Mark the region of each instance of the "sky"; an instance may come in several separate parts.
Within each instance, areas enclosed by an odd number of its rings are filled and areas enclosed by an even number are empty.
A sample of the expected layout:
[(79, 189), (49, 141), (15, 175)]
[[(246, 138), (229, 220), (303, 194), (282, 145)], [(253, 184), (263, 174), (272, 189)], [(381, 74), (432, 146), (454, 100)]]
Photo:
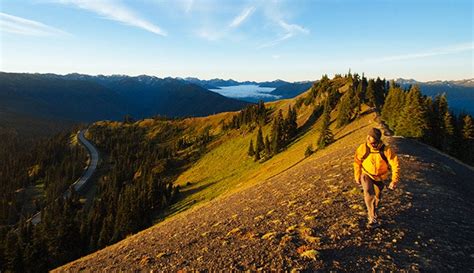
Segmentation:
[(65, 74), (74, 72), (95, 75), (100, 74), (153, 75), (159, 77), (197, 77), (203, 79), (221, 78), (225, 79), (265, 81), (279, 79), (290, 81), (317, 80), (323, 75), (346, 74), (349, 70), (369, 77), (394, 78), (411, 78), (422, 81), (439, 80), (454, 80), (474, 78), (474, 35), (473, 4), (471, 0), (375, 0), (371, 1), (355, 0), (183, 0), (0, 0), (0, 71), (9, 72), (54, 73)]

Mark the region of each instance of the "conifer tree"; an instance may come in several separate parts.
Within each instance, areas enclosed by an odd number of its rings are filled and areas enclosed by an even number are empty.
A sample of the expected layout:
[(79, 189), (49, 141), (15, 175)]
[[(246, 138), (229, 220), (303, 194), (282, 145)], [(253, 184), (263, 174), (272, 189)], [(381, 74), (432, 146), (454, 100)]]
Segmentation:
[(254, 144), (253, 145), (253, 141), (251, 138), (248, 152), (248, 154), (251, 158), (252, 157), (255, 155)]
[(268, 135), (265, 138), (264, 145), (265, 143), (265, 153), (267, 157), (270, 157), (272, 155), (271, 146), (271, 145)]
[(463, 119), (463, 123), (462, 136), (464, 140), (469, 141), (473, 141), (474, 139), (474, 125), (472, 117), (470, 115), (466, 115)]
[(447, 98), (445, 93), (442, 94), (435, 97), (435, 104), (437, 107), (437, 111), (438, 115), (442, 118), (440, 119), (443, 120), (443, 118), (448, 110), (448, 103)]
[(22, 272), (24, 269), (24, 263), (22, 254), (23, 250), (20, 239), (18, 238), (18, 234), (12, 230), (7, 235), (5, 241), (5, 252), (6, 264), (7, 268), (12, 270), (16, 272)]
[(408, 137), (418, 138), (422, 138), (426, 132), (428, 122), (424, 106), (423, 101), (419, 87), (416, 85), (410, 88), (410, 90), (407, 96), (407, 99), (397, 123), (397, 125), (395, 129), (397, 134)]
[(464, 148), (462, 151), (461, 155), (463, 160), (473, 165), (474, 161), (474, 125), (472, 117), (470, 115), (466, 115), (462, 120), (463, 122), (461, 134), (462, 136), (462, 145)]
[(330, 101), (326, 100), (324, 108), (324, 111), (321, 118), (322, 118), (322, 123), (320, 129), (320, 135), (317, 142), (317, 146), (321, 149), (325, 147), (330, 144), (333, 140), (333, 136), (332, 132), (329, 127), (330, 123), (330, 114), (331, 110), (330, 107), (329, 102)]
[(297, 132), (297, 114), (296, 109), (290, 106), (289, 107), (287, 120), (287, 124), (288, 128), (287, 127), (288, 135), (288, 139), (291, 139), (296, 136)]
[(447, 101), (445, 94), (441, 94), (436, 96), (435, 97), (430, 110), (428, 108), (429, 125), (431, 129), (431, 133), (432, 137), (430, 139), (429, 143), (438, 148), (443, 149), (444, 138), (444, 116), (448, 110), (448, 106)]
[(433, 101), (431, 97), (426, 97), (424, 101), (423, 102), (426, 113), (427, 126), (423, 141), (429, 144), (434, 146), (436, 137), (434, 134), (436, 123), (436, 117), (434, 114), (434, 108)]
[(255, 159), (258, 160), (261, 158), (260, 155), (261, 152), (264, 151), (265, 148), (264, 143), (262, 131), (262, 130), (260, 126), (257, 135), (256, 146), (255, 155)]
[(375, 81), (375, 88), (374, 86), (375, 94), (375, 106), (378, 108), (382, 106), (383, 105), (386, 92), (385, 87), (386, 87), (385, 80), (386, 79), (382, 80), (378, 77), (377, 78)]
[(352, 108), (354, 113), (357, 118), (361, 111), (362, 98), (363, 96), (363, 85), (360, 81), (355, 89), (355, 91), (354, 95), (351, 100), (352, 104)]
[(403, 90), (401, 90), (392, 80), (392, 84), (390, 85), (390, 89), (386, 98), (384, 105), (382, 109), (382, 118), (390, 128), (395, 129), (397, 125), (398, 118), (403, 108), (405, 100), (405, 94)]
[(339, 128), (349, 123), (351, 119), (352, 115), (352, 110), (351, 103), (352, 97), (351, 99), (352, 92), (347, 91), (342, 97), (338, 108), (337, 122), (336, 126)]
[(370, 79), (367, 87), (366, 94), (367, 104), (371, 107), (375, 107), (377, 106), (376, 89), (375, 81), (372, 79)]
[(443, 150), (449, 152), (447, 153), (452, 153), (453, 151), (453, 146), (455, 134), (455, 130), (453, 118), (452, 114), (448, 111), (447, 111), (444, 116), (443, 121), (444, 127), (443, 125), (444, 129), (443, 135), (444, 133), (444, 139), (442, 148)]
[(305, 152), (305, 157), (307, 157), (314, 153), (313, 149), (312, 144), (309, 144), (306, 149)]

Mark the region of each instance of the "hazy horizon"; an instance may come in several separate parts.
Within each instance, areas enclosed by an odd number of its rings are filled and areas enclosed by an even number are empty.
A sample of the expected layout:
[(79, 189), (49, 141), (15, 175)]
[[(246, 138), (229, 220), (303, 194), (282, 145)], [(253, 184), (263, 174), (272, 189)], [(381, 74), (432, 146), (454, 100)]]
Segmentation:
[[(288, 82), (313, 82), (319, 80), (323, 75), (327, 75), (328, 77), (333, 78), (335, 74), (345, 74), (349, 71), (339, 73), (329, 74), (322, 74), (312, 79), (299, 80), (293, 81), (282, 78), (271, 78), (262, 80), (258, 80), (240, 79), (228, 77), (214, 77), (204, 78), (193, 76), (174, 76), (166, 75), (140, 74), (121, 74), (101, 73), (95, 74), (76, 72), (67, 72), (63, 73), (49, 72), (42, 72), (20, 71), (0, 71), (0, 73), (14, 73), (37, 74), (53, 74), (57, 75), (64, 76), (72, 74), (76, 74), (92, 76), (123, 76), (132, 77), (145, 76), (156, 77), (161, 79), (168, 78), (184, 79), (189, 78), (196, 78), (200, 80), (213, 80), (217, 79), (224, 80), (234, 80), (238, 82), (251, 82), (253, 81), (258, 83), (261, 82), (269, 82), (273, 81), (280, 80)], [(351, 73), (356, 74), (362, 75), (362, 73), (369, 78), (375, 78), (380, 77), (381, 79), (392, 80), (402, 79), (405, 80), (414, 80), (420, 82), (443, 81), (452, 81), (473, 80), (474, 76), (469, 78), (447, 79), (419, 80), (421, 79), (410, 77), (402, 77), (398, 76), (391, 78), (386, 78), (376, 74), (372, 75), (368, 75), (367, 73), (358, 71), (352, 71), (351, 69)]]

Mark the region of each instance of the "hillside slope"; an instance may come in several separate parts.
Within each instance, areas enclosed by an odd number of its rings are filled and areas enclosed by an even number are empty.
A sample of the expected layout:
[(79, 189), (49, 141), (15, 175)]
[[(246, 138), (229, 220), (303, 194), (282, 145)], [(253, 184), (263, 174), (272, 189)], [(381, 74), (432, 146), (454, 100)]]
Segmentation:
[(374, 114), (369, 114), (334, 133), (336, 142), (278, 174), (261, 180), (252, 187), (248, 187), (171, 217), (165, 221), (109, 247), (61, 267), (56, 271), (136, 270), (156, 269), (165, 271), (215, 269), (255, 269), (346, 270), (411, 270), (472, 271), (474, 267), (474, 234), (472, 185), (468, 185), (474, 175), (474, 171), (417, 143), (407, 139), (395, 138), (387, 140), (399, 153), (401, 164), (401, 187), (393, 192), (386, 189), (380, 212), (384, 224), (373, 232), (365, 229), (366, 216), (360, 187), (353, 183), (352, 170), (353, 151), (365, 138), (366, 131), (373, 125)]

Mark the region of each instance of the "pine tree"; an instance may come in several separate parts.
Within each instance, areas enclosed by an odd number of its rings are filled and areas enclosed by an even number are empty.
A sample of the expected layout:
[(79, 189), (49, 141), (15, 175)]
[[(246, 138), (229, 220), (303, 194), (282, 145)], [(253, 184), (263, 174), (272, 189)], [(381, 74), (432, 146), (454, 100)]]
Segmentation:
[(405, 94), (403, 90), (401, 90), (392, 80), (392, 84), (390, 85), (390, 89), (386, 98), (384, 105), (382, 109), (382, 118), (390, 128), (395, 129), (397, 125), (398, 118), (404, 106), (405, 100)]
[(254, 144), (253, 145), (253, 141), (251, 138), (248, 152), (248, 154), (251, 158), (252, 157), (255, 155)]
[(7, 268), (12, 270), (16, 272), (23, 272), (24, 268), (23, 256), (22, 255), (23, 251), (20, 240), (16, 232), (13, 230), (7, 234), (5, 241), (5, 254), (7, 263), (6, 264)]
[(260, 154), (265, 148), (262, 131), (261, 127), (260, 126), (257, 135), (256, 147), (255, 154), (255, 160), (259, 160), (261, 158)]
[(462, 151), (461, 155), (463, 160), (473, 165), (474, 161), (474, 125), (472, 117), (470, 115), (466, 115), (463, 119), (462, 132), (461, 130), (462, 140), (462, 145), (464, 148)]
[(337, 122), (336, 126), (339, 128), (349, 123), (351, 119), (352, 115), (351, 100), (352, 100), (351, 95), (352, 92), (347, 91), (342, 97), (338, 108)]
[(314, 153), (312, 144), (309, 144), (306, 149), (305, 152), (305, 157), (307, 157), (313, 154)]
[(434, 99), (432, 106), (432, 111), (429, 115), (430, 123), (431, 128), (432, 138), (430, 142), (431, 144), (439, 149), (443, 149), (444, 141), (444, 118), (448, 109), (448, 104), (447, 99), (445, 94), (437, 95)]
[(443, 131), (444, 139), (442, 149), (448, 152), (448, 153), (452, 153), (453, 151), (453, 147), (455, 130), (453, 118), (452, 114), (448, 111), (447, 111), (444, 116), (443, 120), (444, 128), (444, 133)]
[(385, 83), (385, 79), (383, 80), (381, 80), (378, 76), (375, 82), (375, 89), (374, 87), (375, 93), (375, 106), (378, 108), (383, 105), (385, 96), (385, 88), (386, 84)]
[(287, 120), (287, 124), (288, 138), (289, 140), (296, 136), (297, 134), (297, 114), (296, 109), (290, 106), (289, 107)]
[(264, 150), (264, 143), (262, 129), (260, 126), (257, 134), (256, 147), (256, 153), (259, 153)]
[(333, 140), (333, 136), (332, 132), (329, 127), (330, 123), (330, 113), (331, 111), (330, 106), (328, 100), (326, 100), (324, 108), (324, 111), (322, 115), (322, 122), (320, 130), (320, 135), (318, 139), (317, 144), (318, 148), (322, 149), (323, 148), (330, 144)]
[(261, 127), (262, 126), (266, 123), (266, 116), (267, 114), (264, 102), (262, 101), (264, 100), (260, 100), (258, 104), (258, 112), (257, 110), (258, 121), (257, 121)]
[(375, 81), (372, 79), (370, 79), (367, 87), (366, 94), (367, 104), (371, 107), (376, 107), (377, 105), (376, 88)]
[(407, 96), (407, 100), (404, 106), (401, 114), (398, 120), (396, 128), (396, 133), (403, 136), (417, 138), (422, 138), (426, 131), (428, 122), (421, 94), (419, 87), (415, 84), (410, 90)]
[(265, 138), (264, 145), (265, 143), (265, 153), (267, 157), (270, 157), (272, 154), (271, 147), (271, 143), (269, 139), (268, 134)]
[(466, 115), (463, 119), (463, 123), (462, 136), (464, 140), (469, 141), (473, 141), (474, 139), (474, 125), (472, 117), (470, 115)]
[(436, 135), (434, 135), (436, 125), (436, 117), (434, 114), (434, 108), (433, 101), (431, 97), (426, 97), (426, 98), (423, 103), (424, 103), (424, 107), (426, 111), (427, 125), (427, 127), (425, 135), (423, 139), (423, 141), (429, 144), (434, 146), (435, 144)]

